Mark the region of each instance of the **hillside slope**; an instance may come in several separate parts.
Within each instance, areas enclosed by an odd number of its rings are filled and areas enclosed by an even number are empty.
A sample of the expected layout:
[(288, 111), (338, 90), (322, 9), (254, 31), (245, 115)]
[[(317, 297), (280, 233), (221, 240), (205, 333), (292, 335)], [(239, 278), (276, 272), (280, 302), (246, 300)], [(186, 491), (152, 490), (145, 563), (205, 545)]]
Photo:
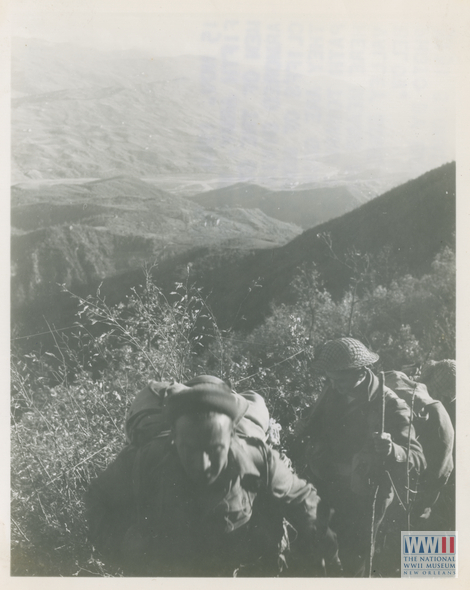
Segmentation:
[[(12, 280), (13, 320), (22, 322), (24, 331), (33, 326), (48, 330), (41, 322), (43, 315), (65, 325), (72, 323), (74, 310), (69, 299), (59, 295), (56, 283), (67, 282), (75, 293), (93, 292), (103, 276), (102, 292), (112, 303), (126, 296), (130, 288), (142, 283), (141, 263), (159, 261), (154, 273), (159, 286), (172, 291), (173, 283), (188, 277), (204, 290), (221, 327), (249, 330), (269, 315), (271, 303), (292, 300), (292, 281), (303, 264), (315, 263), (326, 288), (336, 297), (340, 297), (349, 286), (351, 272), (343, 262), (346, 251), (354, 249), (376, 256), (386, 249), (387, 254), (379, 270), (391, 277), (410, 273), (419, 275), (429, 270), (434, 257), (446, 246), (455, 247), (455, 162), (429, 172), (339, 217), (304, 232), (282, 246), (267, 246), (271, 229), (266, 228), (262, 250), (258, 241), (263, 234), (252, 233), (249, 241), (236, 229), (248, 218), (255, 226), (267, 217), (259, 211), (232, 210), (233, 221), (215, 217), (191, 201), (186, 206), (196, 208), (201, 222), (195, 233), (200, 239), (199, 246), (185, 247), (186, 231), (184, 219), (168, 216), (168, 227), (173, 227), (172, 241), (167, 233), (159, 243), (158, 236), (140, 232), (126, 232), (126, 216), (112, 222), (122, 229), (117, 231), (82, 224), (67, 224), (27, 232), (19, 229), (12, 246), (14, 276)], [(214, 238), (222, 223), (235, 231), (225, 233), (226, 242), (221, 242)], [(321, 236), (330, 235), (333, 252)], [(21, 198), (28, 200), (27, 191), (22, 191)]]
[(120, 177), (105, 180), (72, 185), (58, 185), (34, 190), (12, 188), (12, 279), (13, 311), (28, 305), (53, 304), (60, 283), (74, 288), (92, 285), (104, 279), (118, 276), (141, 268), (145, 265), (172, 259), (194, 249), (206, 247), (233, 249), (252, 249), (284, 244), (301, 232), (299, 227), (271, 219), (259, 210), (225, 209), (222, 215), (215, 215), (192, 201), (171, 195), (135, 178)]
[(341, 186), (305, 189), (298, 189), (278, 191), (271, 191), (263, 187), (247, 183), (239, 183), (234, 185), (198, 194), (191, 199), (208, 209), (221, 210), (226, 207), (258, 208), (271, 217), (296, 224), (306, 229), (310, 228), (330, 219), (341, 215), (370, 199), (352, 193), (350, 188), (346, 186)]
[[(306, 231), (283, 247), (249, 253), (229, 264), (220, 257), (214, 256), (196, 261), (193, 267), (194, 280), (210, 288), (212, 306), (225, 327), (232, 326), (249, 330), (267, 315), (271, 302), (287, 300), (292, 296), (291, 283), (302, 263), (315, 263), (326, 288), (337, 298), (347, 289), (352, 273), (344, 263), (344, 254), (352, 249), (375, 256), (387, 249), (387, 264), (392, 274), (401, 275), (407, 273), (420, 274), (429, 270), (432, 260), (444, 246), (455, 247), (456, 210), (455, 205), (455, 163), (450, 163), (429, 172), (379, 197), (344, 215)], [(330, 236), (332, 250), (323, 237), (326, 233)]]

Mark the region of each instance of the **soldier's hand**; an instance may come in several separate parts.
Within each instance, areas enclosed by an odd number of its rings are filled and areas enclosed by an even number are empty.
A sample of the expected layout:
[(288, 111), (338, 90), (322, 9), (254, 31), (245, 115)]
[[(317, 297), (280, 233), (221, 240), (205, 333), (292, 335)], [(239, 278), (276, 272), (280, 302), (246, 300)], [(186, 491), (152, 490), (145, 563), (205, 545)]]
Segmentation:
[(389, 433), (380, 434), (377, 432), (373, 434), (374, 446), (376, 453), (383, 459), (390, 455), (392, 451), (392, 439)]

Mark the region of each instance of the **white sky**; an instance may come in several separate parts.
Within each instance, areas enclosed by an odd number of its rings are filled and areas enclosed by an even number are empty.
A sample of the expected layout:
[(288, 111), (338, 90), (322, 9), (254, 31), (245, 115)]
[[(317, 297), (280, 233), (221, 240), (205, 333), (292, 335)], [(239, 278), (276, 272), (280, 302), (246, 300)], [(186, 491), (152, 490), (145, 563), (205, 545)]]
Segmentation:
[[(418, 75), (425, 75), (434, 80), (452, 73), (455, 52), (452, 27), (446, 26), (446, 9), (429, 10), (426, 6), (441, 6), (442, 3), (394, 0), (392, 7), (379, 3), (330, 0), (327, 13), (318, 0), (267, 3), (262, 0), (225, 2), (221, 0), (201, 2), (202, 0), (165, 2), (138, 0), (126, 2), (103, 0), (88, 1), (64, 0), (54, 3), (44, 0), (11, 0), (11, 31), (14, 36), (39, 38), (54, 42), (70, 42), (97, 49), (112, 50), (141, 49), (158, 56), (188, 54), (210, 55), (240, 62), (294, 70), (305, 74), (328, 73), (367, 85), (377, 75), (390, 77), (399, 84)], [(415, 5), (421, 8), (412, 10)]]

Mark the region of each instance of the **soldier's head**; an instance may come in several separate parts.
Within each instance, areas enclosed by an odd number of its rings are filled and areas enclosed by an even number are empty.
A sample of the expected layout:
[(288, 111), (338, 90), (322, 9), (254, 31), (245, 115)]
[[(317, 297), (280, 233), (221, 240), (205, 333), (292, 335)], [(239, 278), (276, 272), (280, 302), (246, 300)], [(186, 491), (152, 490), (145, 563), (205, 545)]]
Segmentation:
[(340, 393), (346, 393), (351, 392), (365, 379), (367, 372), (367, 367), (375, 362), (380, 358), (377, 354), (370, 351), (358, 340), (351, 338), (340, 338), (328, 342), (323, 345), (319, 353), (315, 362), (316, 367), (324, 373), (331, 382), (334, 388)]
[(210, 382), (206, 381), (188, 385), (180, 385), (169, 395), (167, 405), (173, 433), (173, 437), (177, 452), (183, 468), (190, 479), (197, 485), (208, 486), (214, 483), (224, 470), (227, 465), (235, 424), (247, 409), (243, 402), (231, 392), (230, 388), (223, 382)]
[(426, 385), (431, 396), (435, 399), (445, 403), (454, 401), (456, 397), (456, 361), (451, 359), (447, 359), (439, 361), (428, 361), (422, 368), (420, 381)]

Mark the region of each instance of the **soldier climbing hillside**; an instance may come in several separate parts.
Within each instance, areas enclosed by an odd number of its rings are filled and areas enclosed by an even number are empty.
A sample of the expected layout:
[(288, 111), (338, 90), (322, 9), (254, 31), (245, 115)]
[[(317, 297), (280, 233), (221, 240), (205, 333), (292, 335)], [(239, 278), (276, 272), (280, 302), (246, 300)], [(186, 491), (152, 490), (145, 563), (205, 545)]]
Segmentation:
[[(285, 526), (295, 529), (295, 542), (292, 555), (288, 557), (289, 575), (313, 576), (322, 572), (318, 554), (317, 531), (322, 525), (317, 516), (319, 498), (313, 486), (295, 475), (276, 452), (262, 441), (255, 428), (245, 423), (239, 435), (236, 430), (249, 408), (248, 399), (234, 394), (224, 382), (211, 376), (196, 379), (187, 385), (172, 385), (166, 392), (166, 412), (172, 434), (153, 437), (141, 447), (132, 444), (124, 449), (114, 462), (92, 483), (88, 496), (88, 517), (91, 540), (107, 560), (121, 566), (126, 575), (157, 576), (278, 576), (285, 562), (286, 543)], [(153, 428), (162, 430), (162, 414), (155, 407)], [(147, 427), (153, 422), (149, 413)]]
[(409, 409), (406, 403), (380, 381), (368, 367), (378, 360), (379, 356), (369, 350), (359, 341), (351, 338), (342, 338), (328, 342), (322, 347), (315, 364), (327, 377), (328, 384), (310, 413), (298, 426), (296, 436), (308, 479), (314, 483), (322, 499), (322, 510), (328, 509), (331, 527), (337, 536), (339, 555), (345, 576), (352, 577), (370, 575), (377, 531), (397, 491), (402, 492), (407, 484), (407, 469), (417, 475), (425, 470), (426, 464), (422, 448), (410, 423)]

